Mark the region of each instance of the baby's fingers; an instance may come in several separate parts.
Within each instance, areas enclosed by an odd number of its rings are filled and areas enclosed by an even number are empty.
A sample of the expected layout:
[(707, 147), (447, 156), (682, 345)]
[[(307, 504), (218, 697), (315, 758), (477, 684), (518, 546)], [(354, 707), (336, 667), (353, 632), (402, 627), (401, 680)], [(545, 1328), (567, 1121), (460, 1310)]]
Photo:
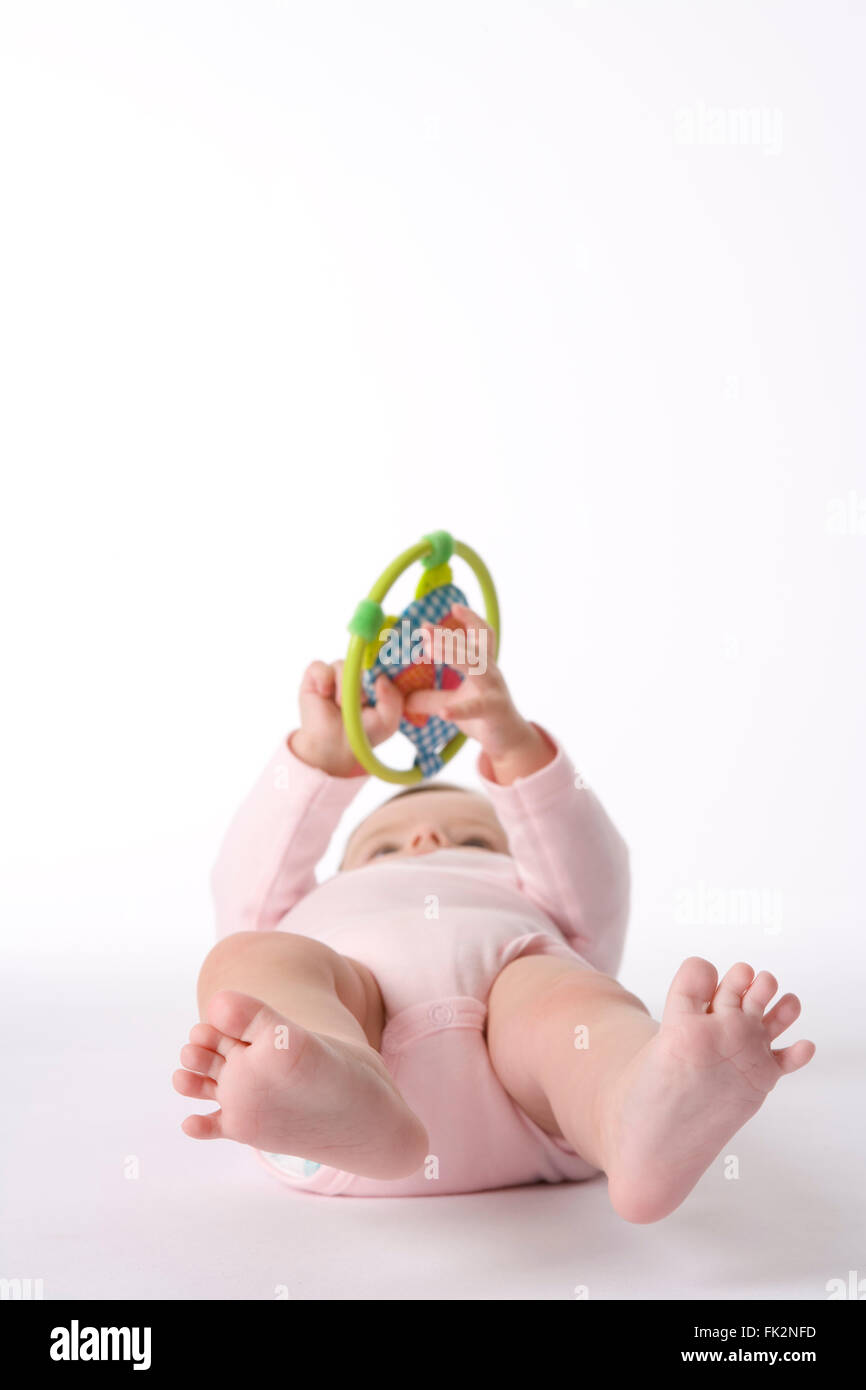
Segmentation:
[(377, 679), (375, 685), (376, 709), (379, 713), (384, 725), (396, 729), (399, 724), (403, 711), (403, 697), (394, 682), (382, 673)]
[(479, 614), (464, 604), (454, 603), (451, 609), (451, 613), (467, 633), (471, 632), (475, 634), (476, 650), (486, 654), (487, 660), (491, 663), (495, 660), (497, 648), (497, 636), (495, 631), (487, 621)]
[(468, 720), (483, 718), (485, 711), (485, 705), (482, 697), (465, 693), (464, 686), (455, 691), (430, 690), (414, 692), (408, 696), (405, 707), (407, 715), (436, 715), (443, 719), (460, 725)]
[(314, 661), (308, 666), (303, 675), (300, 690), (300, 695), (314, 694), (324, 698), (333, 698), (336, 687), (336, 676), (333, 666), (323, 661)]
[(380, 742), (389, 737), (398, 729), (403, 713), (403, 699), (401, 693), (390, 679), (383, 674), (378, 677), (375, 686), (376, 706), (364, 709), (362, 716), (366, 729), (368, 738), (371, 743)]
[(343, 677), (343, 673), (344, 661), (341, 659), (334, 662), (331, 668), (334, 675), (334, 695), (335, 701), (338, 707), (342, 707)]
[(442, 718), (450, 718), (448, 712), (455, 702), (455, 692), (439, 690), (421, 690), (409, 694), (405, 703), (406, 713), (412, 715), (437, 715)]
[(496, 646), (496, 633), (488, 622), (463, 603), (453, 603), (449, 616), (453, 623), (459, 624), (455, 630), (451, 627), (443, 627), (441, 660), (464, 676), (483, 676), (488, 671), (495, 672)]

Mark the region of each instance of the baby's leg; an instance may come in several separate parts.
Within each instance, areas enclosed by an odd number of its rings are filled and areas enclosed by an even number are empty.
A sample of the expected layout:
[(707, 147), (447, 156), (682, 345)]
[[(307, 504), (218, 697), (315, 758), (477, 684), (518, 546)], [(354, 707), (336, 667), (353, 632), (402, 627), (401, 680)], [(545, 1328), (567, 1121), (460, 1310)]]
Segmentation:
[(208, 1115), (190, 1115), (183, 1123), (184, 1131), (193, 1138), (229, 1138), (269, 1152), (291, 1154), (368, 1177), (391, 1179), (409, 1175), (422, 1164), (429, 1145), (424, 1127), (402, 1099), (377, 1051), (385, 1018), (380, 992), (371, 971), (315, 940), (283, 932), (241, 932), (219, 941), (202, 966), (198, 989), (201, 1016), (180, 1056), (184, 1069), (174, 1073), (174, 1088), (187, 1097), (218, 1101), (220, 1109)]
[(368, 968), (336, 952), (322, 942), (287, 932), (249, 930), (224, 938), (208, 954), (199, 973), (197, 992), (201, 1019), (206, 1019), (208, 1002), (220, 989), (238, 990), (263, 1001), (276, 1011), (315, 1031), (379, 1049), (384, 1022), (384, 1008), (377, 982)]
[(697, 957), (686, 960), (673, 979), (660, 1025), (649, 1016), (642, 1003), (611, 978), (551, 955), (513, 960), (495, 980), (488, 1002), (488, 1046), (493, 1067), (512, 1098), (547, 1132), (564, 1138), (582, 1157), (607, 1173), (612, 1204), (620, 1215), (633, 1222), (654, 1222), (676, 1209), (733, 1134), (756, 1112), (780, 1076), (804, 1066), (814, 1054), (814, 1044), (804, 1041), (773, 1051), (770, 1044), (799, 1017), (800, 1004), (795, 995), (785, 995), (768, 1014), (764, 1012), (778, 987), (774, 977), (740, 962), (720, 981), (712, 964)]

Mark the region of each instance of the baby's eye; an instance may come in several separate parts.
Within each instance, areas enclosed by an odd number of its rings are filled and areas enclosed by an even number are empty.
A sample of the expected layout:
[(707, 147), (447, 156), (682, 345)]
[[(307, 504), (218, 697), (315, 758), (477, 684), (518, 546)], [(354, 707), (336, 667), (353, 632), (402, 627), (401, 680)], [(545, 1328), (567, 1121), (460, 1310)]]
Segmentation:
[(462, 846), (476, 847), (489, 850), (492, 848), (491, 844), (486, 840), (481, 837), (471, 837), (460, 842)]
[(395, 853), (397, 852), (397, 846), (390, 844), (385, 844), (376, 848), (369, 857), (369, 860), (374, 859), (384, 854)]

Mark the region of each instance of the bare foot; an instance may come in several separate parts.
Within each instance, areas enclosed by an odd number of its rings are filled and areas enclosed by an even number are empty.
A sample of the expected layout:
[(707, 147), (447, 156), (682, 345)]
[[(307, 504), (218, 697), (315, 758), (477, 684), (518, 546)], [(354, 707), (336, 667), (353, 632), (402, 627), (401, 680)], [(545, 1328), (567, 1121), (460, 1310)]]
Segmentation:
[(763, 1013), (778, 989), (777, 981), (766, 971), (757, 975), (745, 962), (734, 965), (719, 984), (715, 966), (695, 956), (684, 961), (671, 984), (659, 1031), (637, 1052), (618, 1079), (604, 1111), (602, 1134), (610, 1199), (617, 1213), (628, 1221), (642, 1223), (657, 1221), (676, 1209), (733, 1134), (755, 1114), (779, 1078), (806, 1065), (815, 1053), (814, 1043), (803, 1041), (774, 1051), (770, 1044), (798, 1018), (801, 1003), (794, 994), (785, 994), (768, 1014)]
[(367, 1177), (390, 1180), (411, 1174), (423, 1163), (429, 1143), (423, 1124), (404, 1102), (379, 1056), (372, 1047), (312, 1032), (278, 1014), (255, 997), (224, 989), (213, 995), (207, 1010), (208, 1022), (195, 1024), (180, 1057), (185, 1069), (174, 1072), (173, 1087), (185, 1097), (217, 1101), (221, 1109), (206, 1115), (189, 1115), (181, 1125), (185, 1133), (196, 1139), (227, 1138), (272, 1153), (290, 1154)]

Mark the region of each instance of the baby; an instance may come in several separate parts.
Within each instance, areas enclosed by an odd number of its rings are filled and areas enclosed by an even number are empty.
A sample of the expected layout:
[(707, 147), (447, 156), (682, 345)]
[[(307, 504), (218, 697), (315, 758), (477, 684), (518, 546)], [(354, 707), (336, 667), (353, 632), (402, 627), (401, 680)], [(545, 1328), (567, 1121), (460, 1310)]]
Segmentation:
[[(313, 874), (341, 815), (365, 779), (346, 741), (340, 710), (340, 663), (310, 665), (300, 689), (300, 727), (282, 744), (230, 827), (213, 874), (219, 939), (202, 966), (197, 991), (202, 1022), (194, 1024), (173, 1084), (184, 1097), (219, 1102), (218, 1111), (188, 1116), (182, 1128), (193, 1139), (227, 1138), (251, 1146), (269, 1169), (296, 1189), (322, 1194), (427, 1196), (607, 1175), (611, 1205), (628, 1222), (653, 1222), (674, 1211), (735, 1132), (757, 1111), (780, 1076), (806, 1066), (816, 1050), (810, 1041), (771, 1047), (801, 1012), (798, 997), (786, 993), (767, 1011), (779, 985), (772, 975), (738, 962), (723, 976), (699, 956), (686, 959), (673, 978), (660, 1024), (616, 979), (629, 908), (628, 850), (593, 792), (584, 786), (557, 740), (518, 713), (498, 665), (488, 658), (486, 669), (463, 667), (459, 689), (400, 694), (384, 675), (363, 715), (371, 745), (390, 737), (405, 714), (439, 714), (478, 742), (482, 794), (435, 782), (390, 798), (355, 829), (337, 875), (320, 885)], [(455, 605), (452, 619), (493, 653), (496, 638), (473, 610)]]

